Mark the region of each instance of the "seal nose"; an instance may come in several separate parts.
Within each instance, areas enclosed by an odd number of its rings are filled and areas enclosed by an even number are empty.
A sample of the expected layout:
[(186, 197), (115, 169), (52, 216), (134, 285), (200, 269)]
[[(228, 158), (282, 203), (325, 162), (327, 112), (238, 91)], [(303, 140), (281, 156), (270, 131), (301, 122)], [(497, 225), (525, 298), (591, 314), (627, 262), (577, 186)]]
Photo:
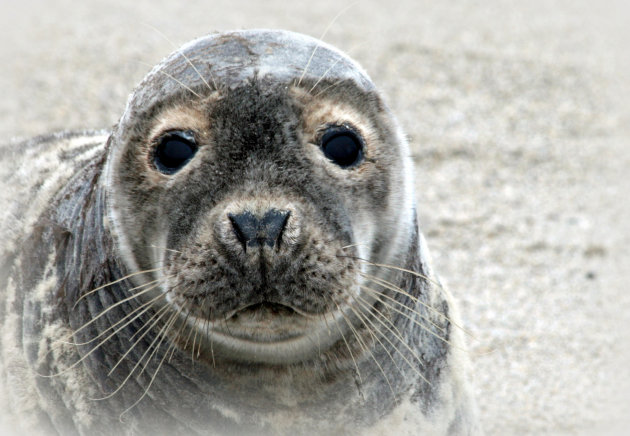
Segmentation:
[(266, 245), (272, 248), (280, 243), (282, 233), (290, 215), (290, 211), (270, 209), (261, 218), (248, 211), (237, 214), (227, 213), (230, 220), (236, 236), (243, 246), (244, 251), (247, 251), (247, 247), (256, 247)]

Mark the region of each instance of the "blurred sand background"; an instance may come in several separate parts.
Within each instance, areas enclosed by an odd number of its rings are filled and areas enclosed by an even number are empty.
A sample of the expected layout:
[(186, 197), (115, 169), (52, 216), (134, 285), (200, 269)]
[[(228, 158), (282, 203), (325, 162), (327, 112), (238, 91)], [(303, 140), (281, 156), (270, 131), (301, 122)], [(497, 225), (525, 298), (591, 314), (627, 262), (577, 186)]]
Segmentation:
[[(630, 434), (630, 253), (630, 104), (629, 34), (623, 29), (630, 20), (630, 8), (622, 1), (471, 1), (361, 1), (356, 2), (334, 24), (324, 38), (361, 62), (386, 96), (410, 137), (416, 169), (420, 220), (439, 271), (458, 300), (465, 325), (476, 336), (470, 343), (481, 422), (488, 435)], [(0, 137), (3, 141), (66, 129), (88, 129), (112, 126), (122, 113), (127, 96), (151, 66), (174, 49), (150, 24), (178, 44), (212, 31), (254, 27), (285, 28), (318, 37), (348, 2), (324, 0), (307, 2), (215, 0), (162, 3), (148, 0), (68, 1), (0, 0)]]

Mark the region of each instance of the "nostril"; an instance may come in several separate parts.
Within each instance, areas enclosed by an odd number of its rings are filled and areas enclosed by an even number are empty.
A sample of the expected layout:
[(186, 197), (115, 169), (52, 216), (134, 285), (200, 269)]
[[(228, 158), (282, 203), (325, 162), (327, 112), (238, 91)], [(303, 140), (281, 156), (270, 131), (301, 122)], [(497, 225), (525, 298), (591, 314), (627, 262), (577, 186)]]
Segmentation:
[(236, 237), (243, 246), (243, 251), (247, 251), (247, 246), (250, 240), (254, 239), (256, 235), (256, 229), (258, 226), (258, 218), (250, 212), (245, 212), (235, 215), (228, 212), (228, 218), (229, 218)]
[(227, 213), (238, 241), (243, 245), (243, 250), (246, 251), (248, 247), (253, 247), (265, 245), (273, 247), (280, 243), (282, 233), (288, 221), (290, 215), (290, 211), (274, 209), (270, 209), (260, 218), (248, 211), (237, 214)]
[(290, 211), (286, 211), (274, 209), (270, 209), (263, 217), (261, 221), (261, 225), (265, 230), (266, 237), (265, 242), (268, 246), (272, 247), (280, 242), (282, 234), (290, 215)]

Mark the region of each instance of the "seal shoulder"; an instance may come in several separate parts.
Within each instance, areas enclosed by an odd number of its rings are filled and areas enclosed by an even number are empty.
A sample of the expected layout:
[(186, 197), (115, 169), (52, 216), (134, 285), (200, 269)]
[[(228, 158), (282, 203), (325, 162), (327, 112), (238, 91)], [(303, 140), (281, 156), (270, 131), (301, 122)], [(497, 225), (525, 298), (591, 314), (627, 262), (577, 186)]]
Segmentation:
[(94, 156), (97, 151), (103, 151), (109, 135), (109, 131), (103, 130), (93, 131), (65, 131), (47, 135), (42, 135), (26, 140), (14, 140), (4, 144), (0, 144), (0, 160), (4, 165), (0, 166), (0, 180), (5, 183), (20, 182), (31, 186), (41, 184), (43, 179), (49, 179), (52, 172), (57, 171), (65, 172), (66, 167), (74, 169), (80, 168), (85, 162)]
[(49, 204), (51, 198), (85, 165), (103, 155), (109, 134), (109, 131), (100, 130), (96, 131), (62, 132), (50, 135), (41, 136), (25, 141), (14, 141), (0, 146), (0, 183), (7, 189), (0, 190), (0, 204), (6, 205), (0, 210), (0, 235), (3, 241), (4, 251), (10, 251), (21, 236), (28, 233), (30, 228)]

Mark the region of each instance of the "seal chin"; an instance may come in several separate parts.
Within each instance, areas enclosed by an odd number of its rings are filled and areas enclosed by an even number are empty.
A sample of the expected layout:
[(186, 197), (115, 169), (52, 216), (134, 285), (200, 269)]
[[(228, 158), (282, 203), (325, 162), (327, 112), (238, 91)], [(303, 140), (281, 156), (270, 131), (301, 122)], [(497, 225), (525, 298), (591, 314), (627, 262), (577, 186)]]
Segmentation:
[(207, 330), (204, 327), (204, 348), (233, 359), (251, 362), (274, 364), (289, 364), (313, 358), (334, 344), (339, 339), (330, 326), (337, 322), (335, 314), (311, 315), (299, 313), (296, 309), (282, 304), (264, 302), (251, 305), (235, 311), (223, 321), (212, 322)]

